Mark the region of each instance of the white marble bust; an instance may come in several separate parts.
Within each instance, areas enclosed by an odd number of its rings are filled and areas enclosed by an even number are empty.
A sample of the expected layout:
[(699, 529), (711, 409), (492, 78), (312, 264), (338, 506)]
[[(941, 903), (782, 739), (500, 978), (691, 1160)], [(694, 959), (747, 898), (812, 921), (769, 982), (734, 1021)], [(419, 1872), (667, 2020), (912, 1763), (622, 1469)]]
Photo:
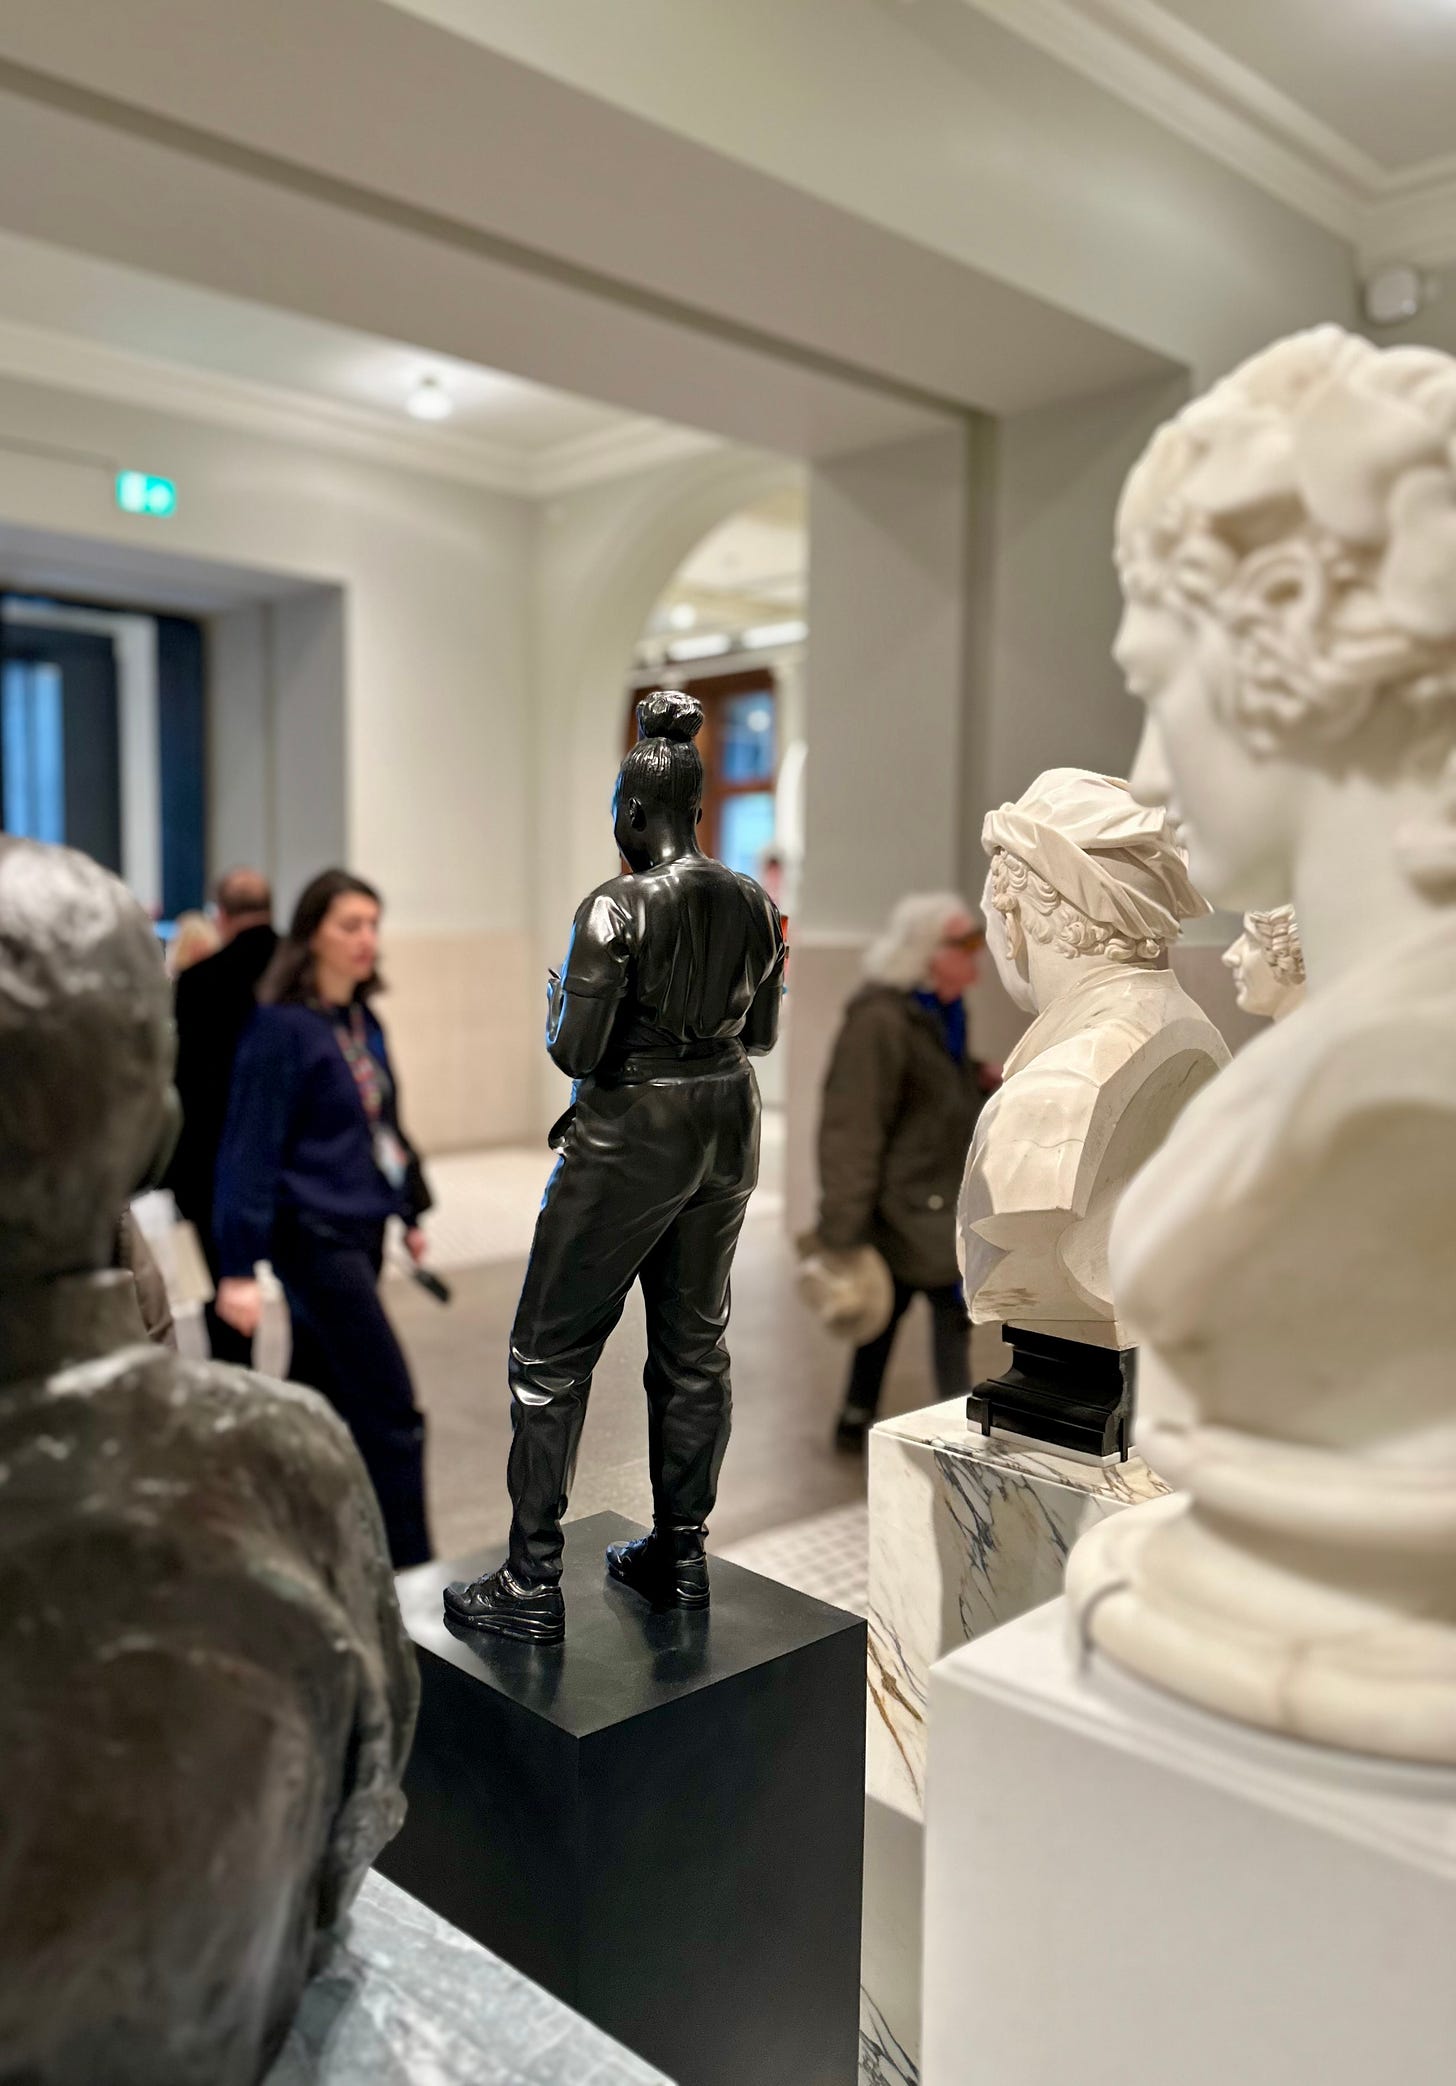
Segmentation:
[(1088, 1634), (1117, 1661), (1206, 1707), (1311, 1741), (1410, 1760), (1456, 1763), (1456, 811), (1456, 361), (1430, 350), (1377, 348), (1329, 326), (1268, 348), (1161, 430), (1127, 482), (1117, 521), (1117, 555), (1126, 603), (1116, 654), (1146, 713), (1133, 793), (1176, 813), (1199, 887), (1230, 908), (1296, 907), (1309, 977), (1306, 1002), (1253, 1041), (1190, 1107), (1123, 1199), (1111, 1239), (1112, 1280), (1141, 1346), (1139, 1449), (1182, 1496), (1134, 1511), (1076, 1546), (1067, 1585)]
[(1184, 1104), (1229, 1057), (1223, 1039), (1167, 968), (1167, 953), (1185, 921), (1211, 910), (1193, 886), (1166, 812), (1135, 804), (1125, 782), (1077, 768), (1043, 773), (1022, 798), (987, 815), (982, 840), (991, 861), (984, 902), (988, 942), (1003, 983), (1017, 1005), (1037, 1016), (1006, 1063), (1004, 1084), (982, 1112), (962, 1183), (958, 1230), (967, 1299), (973, 1321), (1001, 1321), (1108, 1348), (1130, 1345), (1107, 1274), (1107, 1238), (1112, 1211), (1129, 1176), (1155, 1150)]
[(1293, 908), (1289, 905), (1245, 913), (1243, 931), (1225, 953), (1222, 960), (1233, 975), (1236, 1003), (1242, 1012), (1277, 1022), (1293, 1011), (1304, 999), (1306, 977), (1303, 952)]

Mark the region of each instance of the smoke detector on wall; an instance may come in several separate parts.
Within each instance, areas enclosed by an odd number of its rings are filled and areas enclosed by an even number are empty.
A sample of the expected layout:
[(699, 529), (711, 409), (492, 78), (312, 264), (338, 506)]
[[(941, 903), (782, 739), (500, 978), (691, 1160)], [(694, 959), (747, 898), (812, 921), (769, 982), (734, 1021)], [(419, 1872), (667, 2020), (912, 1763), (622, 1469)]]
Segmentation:
[(1409, 264), (1391, 263), (1377, 269), (1363, 280), (1361, 287), (1364, 316), (1371, 325), (1394, 326), (1415, 317), (1432, 295), (1432, 286), (1418, 270)]

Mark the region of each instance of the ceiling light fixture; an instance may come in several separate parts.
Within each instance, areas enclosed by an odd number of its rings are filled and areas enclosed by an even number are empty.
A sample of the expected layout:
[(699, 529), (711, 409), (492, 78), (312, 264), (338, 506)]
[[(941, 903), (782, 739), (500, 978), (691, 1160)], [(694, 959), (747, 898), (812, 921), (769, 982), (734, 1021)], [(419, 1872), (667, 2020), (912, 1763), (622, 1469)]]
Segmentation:
[(686, 602), (676, 602), (668, 609), (666, 619), (669, 626), (676, 631), (686, 631), (693, 628), (697, 620), (697, 611), (693, 604)]
[(727, 635), (715, 634), (706, 634), (673, 642), (665, 649), (668, 661), (677, 663), (715, 656), (730, 650), (732, 641)]
[(742, 634), (742, 644), (747, 649), (754, 650), (793, 645), (804, 641), (809, 633), (806, 621), (795, 619), (748, 628)]
[(1429, 298), (1429, 289), (1420, 272), (1411, 265), (1396, 262), (1379, 268), (1365, 278), (1361, 286), (1365, 318), (1373, 325), (1390, 326), (1415, 318)]
[(424, 375), (416, 382), (406, 399), (406, 409), (410, 416), (422, 421), (437, 422), (449, 418), (455, 410), (452, 397), (438, 378), (432, 375)]

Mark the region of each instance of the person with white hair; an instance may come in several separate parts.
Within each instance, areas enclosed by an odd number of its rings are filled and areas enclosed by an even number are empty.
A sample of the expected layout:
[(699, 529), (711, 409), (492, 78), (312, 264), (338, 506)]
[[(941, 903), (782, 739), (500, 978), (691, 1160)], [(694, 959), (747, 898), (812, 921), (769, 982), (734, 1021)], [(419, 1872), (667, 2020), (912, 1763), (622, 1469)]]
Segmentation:
[(970, 1055), (965, 994), (977, 977), (985, 933), (963, 896), (945, 892), (913, 894), (899, 901), (866, 959), (866, 979), (846, 1008), (825, 1081), (819, 1136), (821, 1202), (814, 1248), (828, 1260), (873, 1248), (884, 1259), (893, 1281), (893, 1302), (882, 1330), (855, 1348), (836, 1433), (839, 1446), (860, 1450), (878, 1408), (883, 1379), (900, 1321), (916, 1294), (925, 1294), (931, 1309), (933, 1367), (940, 1399), (966, 1394), (969, 1387), (968, 1321), (956, 1261), (955, 1210), (962, 1169), (980, 1109), (1000, 1072)]

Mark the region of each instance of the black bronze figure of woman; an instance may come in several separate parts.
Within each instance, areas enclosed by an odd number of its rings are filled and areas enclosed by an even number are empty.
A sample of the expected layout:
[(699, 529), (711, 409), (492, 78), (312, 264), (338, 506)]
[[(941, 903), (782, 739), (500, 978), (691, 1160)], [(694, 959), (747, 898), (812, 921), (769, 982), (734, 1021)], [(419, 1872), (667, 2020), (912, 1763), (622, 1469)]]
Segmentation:
[(553, 1061), (576, 1080), (572, 1106), (551, 1137), (561, 1152), (541, 1209), (510, 1345), (513, 1441), (507, 1471), (513, 1511), (507, 1563), (489, 1576), (446, 1588), (446, 1610), (455, 1620), (498, 1635), (552, 1643), (564, 1636), (561, 1529), (593, 1371), (634, 1281), (642, 1283), (649, 1346), (645, 1373), (654, 1522), (650, 1536), (608, 1550), (609, 1573), (657, 1603), (700, 1608), (709, 1600), (704, 1540), (731, 1423), (727, 1343), (732, 1258), (758, 1171), (760, 1104), (750, 1057), (768, 1052), (777, 1036), (785, 952), (778, 911), (759, 885), (703, 854), (697, 842), (704, 772), (693, 741), (704, 719), (700, 703), (680, 693), (658, 692), (638, 703), (640, 739), (623, 761), (614, 801), (615, 841), (630, 870), (596, 889), (579, 908), (562, 974), (551, 978), (547, 1042)]

